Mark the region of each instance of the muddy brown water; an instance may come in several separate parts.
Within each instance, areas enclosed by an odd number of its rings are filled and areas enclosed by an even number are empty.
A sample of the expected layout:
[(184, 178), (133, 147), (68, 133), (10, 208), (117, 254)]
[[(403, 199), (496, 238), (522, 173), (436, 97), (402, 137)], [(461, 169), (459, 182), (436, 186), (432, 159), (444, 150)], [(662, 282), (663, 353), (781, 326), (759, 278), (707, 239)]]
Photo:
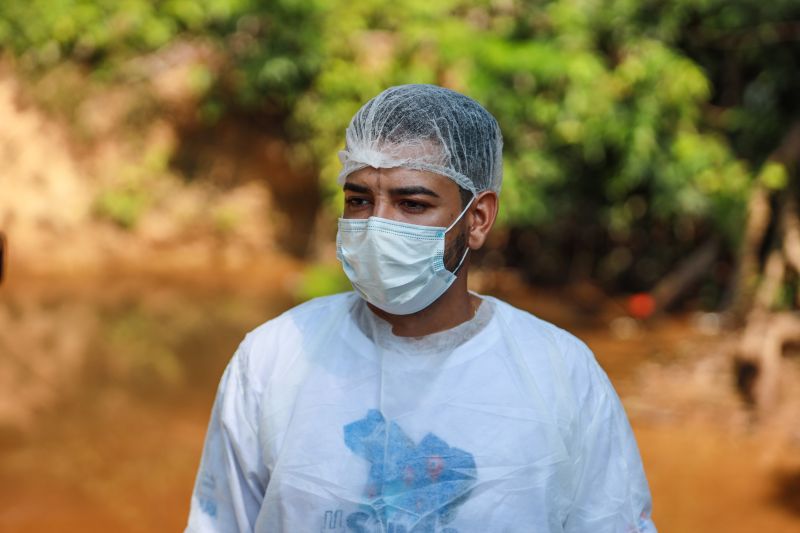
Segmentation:
[[(10, 284), (0, 289), (0, 532), (175, 532), (183, 528), (210, 409), (221, 372), (245, 332), (293, 305), (286, 289), (273, 283), (228, 287), (217, 282), (187, 283), (150, 279), (58, 282), (51, 280)], [(733, 433), (712, 425), (674, 418), (658, 421), (640, 415), (631, 416), (655, 500), (655, 519), (661, 533), (705, 531), (789, 533), (800, 531), (800, 468), (789, 469), (768, 454), (769, 440), (760, 433)], [(637, 398), (636, 375), (645, 362), (674, 357), (697, 334), (686, 320), (669, 318), (633, 338), (619, 338), (607, 325), (610, 314), (571, 306), (563, 295), (516, 288), (507, 295), (511, 301), (578, 334), (591, 346), (629, 408)]]

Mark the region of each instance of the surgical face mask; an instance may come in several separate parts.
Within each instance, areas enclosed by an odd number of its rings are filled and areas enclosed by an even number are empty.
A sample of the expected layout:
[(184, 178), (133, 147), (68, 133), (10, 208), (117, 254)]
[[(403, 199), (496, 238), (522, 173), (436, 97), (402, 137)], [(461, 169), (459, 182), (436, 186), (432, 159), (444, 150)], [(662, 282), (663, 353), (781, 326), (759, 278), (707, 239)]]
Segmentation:
[[(427, 307), (440, 297), (455, 281), (456, 275), (446, 269), (444, 264), (445, 236), (461, 219), (474, 200), (474, 197), (450, 226), (445, 228), (411, 224), (377, 217), (365, 219), (339, 219), (337, 239), (337, 258), (341, 261), (345, 273), (351, 282), (355, 291), (368, 302), (391, 314), (404, 315), (415, 313)], [(469, 250), (467, 246), (455, 270), (457, 273)]]

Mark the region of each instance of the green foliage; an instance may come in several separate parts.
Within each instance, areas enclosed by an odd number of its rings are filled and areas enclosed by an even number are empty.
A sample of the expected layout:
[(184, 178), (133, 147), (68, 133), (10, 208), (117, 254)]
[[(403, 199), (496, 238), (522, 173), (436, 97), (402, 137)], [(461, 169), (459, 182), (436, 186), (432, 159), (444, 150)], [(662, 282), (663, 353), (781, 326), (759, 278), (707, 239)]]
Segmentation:
[(168, 162), (169, 150), (162, 146), (143, 146), (144, 152), (141, 157), (139, 165), (121, 169), (120, 174), (116, 180), (101, 190), (94, 200), (94, 211), (96, 215), (107, 219), (124, 229), (133, 230), (145, 212), (155, 203), (160, 178), (165, 174)]
[(351, 290), (351, 284), (344, 274), (340, 264), (336, 263), (331, 265), (323, 264), (316, 264), (311, 266), (304, 271), (300, 280), (294, 289), (293, 292), (295, 298), (302, 301), (321, 296), (339, 293)]
[[(746, 199), (753, 179), (749, 168), (760, 163), (763, 152), (742, 160), (730, 144), (730, 131), (709, 120), (709, 102), (718, 93), (707, 73), (718, 64), (701, 64), (689, 57), (683, 40), (696, 28), (696, 19), (708, 20), (724, 7), (723, 2), (667, 2), (655, 18), (648, 13), (655, 8), (650, 2), (561, 0), (533, 2), (394, 2), (391, 8), (376, 2), (338, 3), (326, 20), (324, 34), (342, 37), (328, 40), (315, 85), (300, 99), (294, 117), (311, 129), (310, 142), (326, 183), (332, 183), (339, 166), (334, 154), (342, 142), (342, 132), (351, 115), (364, 101), (390, 84), (427, 81), (451, 86), (480, 100), (497, 116), (506, 138), (505, 179), (501, 218), (506, 224), (548, 226), (554, 221), (570, 219), (611, 230), (631, 230), (640, 220), (624, 215), (626, 202), (632, 197), (644, 198), (650, 222), (669, 224), (687, 217), (714, 225), (734, 246), (744, 220)], [(774, 9), (773, 18), (787, 15), (789, 3)], [(781, 122), (775, 119), (772, 126), (779, 131)]]
[[(125, 72), (131, 58), (153, 53), (179, 41), (214, 50), (191, 71), (190, 84), (201, 97), (198, 113), (210, 123), (228, 113), (247, 110), (293, 142), (295, 157), (320, 169), (321, 185), (337, 202), (335, 182), (345, 126), (361, 104), (389, 85), (414, 82), (443, 84), (477, 98), (499, 119), (506, 143), (502, 222), (513, 227), (532, 225), (556, 235), (565, 225), (593, 241), (598, 234), (613, 242), (605, 251), (635, 239), (644, 227), (695, 227), (722, 234), (732, 250), (743, 227), (747, 196), (757, 179), (772, 189), (783, 189), (792, 177), (786, 171), (765, 163), (793, 118), (799, 116), (800, 45), (795, 37), (800, 8), (797, 0), (668, 0), (443, 0), (349, 1), (248, 0), (6, 0), (0, 4), (0, 46), (11, 50), (31, 69), (49, 67), (61, 61), (76, 61), (113, 76)], [(126, 192), (101, 200), (102, 209), (125, 226), (134, 220), (142, 200)], [(684, 251), (674, 240), (662, 244), (674, 254), (657, 260), (668, 263)]]
[(132, 380), (144, 382), (155, 380), (164, 384), (174, 386), (180, 384), (183, 378), (180, 362), (176, 354), (164, 340), (164, 325), (134, 309), (108, 322), (105, 333), (110, 351), (114, 356), (115, 372)]
[[(730, 253), (737, 248), (746, 216), (747, 198), (756, 179), (754, 172), (776, 147), (798, 109), (799, 71), (794, 65), (800, 49), (792, 32), (799, 15), (797, 2), (781, 0), (774, 2), (707, 0), (674, 0), (667, 2), (640, 0), (544, 0), (535, 2), (507, 1), (394, 2), (390, 9), (372, 2), (338, 3), (325, 23), (325, 35), (341, 35), (323, 48), (324, 58), (314, 86), (300, 100), (294, 116), (313, 131), (310, 142), (326, 183), (332, 183), (339, 167), (335, 157), (348, 119), (365, 100), (390, 84), (426, 81), (446, 85), (477, 98), (498, 118), (506, 140), (504, 190), (500, 220), (513, 227), (535, 225), (542, 234), (554, 236), (537, 254), (561, 254), (560, 245), (595, 255), (595, 266), (620, 245), (627, 246), (635, 257), (626, 268), (648, 286), (709, 233), (722, 236)], [(773, 188), (783, 183), (773, 169), (765, 175)], [(568, 265), (574, 251), (556, 261)]]
[(761, 170), (758, 176), (759, 181), (766, 187), (773, 190), (779, 190), (784, 189), (788, 185), (789, 177), (786, 167), (780, 163), (774, 162), (767, 162)]
[(133, 229), (150, 202), (149, 194), (135, 187), (126, 186), (118, 188), (114, 188), (103, 192), (95, 199), (95, 212), (100, 216), (108, 219), (125, 229)]
[(212, 211), (211, 216), (213, 226), (219, 235), (224, 235), (230, 234), (242, 223), (240, 213), (228, 206), (222, 206)]
[(234, 106), (268, 107), (277, 112), (284, 112), (309, 84), (317, 70), (320, 41), (315, 21), (319, 8), (315, 1), (279, 0), (162, 0), (6, 0), (0, 4), (0, 47), (9, 49), (21, 57), (22, 63), (32, 70), (48, 68), (63, 60), (82, 62), (98, 73), (111, 76), (126, 75), (127, 62), (133, 58), (156, 51), (180, 40), (194, 40), (210, 47), (216, 57), (222, 57), (221, 64), (211, 68), (195, 70), (191, 83), (208, 90), (210, 96)]

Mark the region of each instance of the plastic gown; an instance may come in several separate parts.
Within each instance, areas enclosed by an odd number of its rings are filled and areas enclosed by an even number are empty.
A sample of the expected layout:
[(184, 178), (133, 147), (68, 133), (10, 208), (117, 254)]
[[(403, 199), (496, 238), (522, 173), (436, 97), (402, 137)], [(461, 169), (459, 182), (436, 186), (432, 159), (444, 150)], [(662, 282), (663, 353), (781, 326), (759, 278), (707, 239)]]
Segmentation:
[(307, 532), (402, 533), (553, 532), (620, 533), (656, 531), (650, 518), (650, 495), (635, 440), (617, 395), (589, 349), (569, 333), (498, 300), (485, 296), (473, 319), (450, 330), (420, 338), (399, 338), (353, 292), (309, 301), (248, 333), (225, 371), (218, 390), (193, 497), (187, 532)]

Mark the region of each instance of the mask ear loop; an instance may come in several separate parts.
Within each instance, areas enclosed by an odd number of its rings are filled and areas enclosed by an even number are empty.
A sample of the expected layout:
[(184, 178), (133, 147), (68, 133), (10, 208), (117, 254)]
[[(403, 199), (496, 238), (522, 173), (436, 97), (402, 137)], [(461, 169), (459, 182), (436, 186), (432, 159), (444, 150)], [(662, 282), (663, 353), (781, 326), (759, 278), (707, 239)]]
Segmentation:
[(468, 203), (460, 213), (456, 219), (445, 229), (443, 233), (445, 234), (451, 230), (461, 219), (467, 211), (471, 206), (476, 198), (474, 192), (472, 197)]
[[(474, 202), (477, 196), (473, 193), (473, 195), (471, 199), (456, 219), (446, 229), (443, 233), (444, 235), (452, 229), (461, 219)], [(454, 275), (458, 273), (466, 258), (470, 250), (469, 246), (467, 245), (463, 254), (457, 266), (452, 272)]]

